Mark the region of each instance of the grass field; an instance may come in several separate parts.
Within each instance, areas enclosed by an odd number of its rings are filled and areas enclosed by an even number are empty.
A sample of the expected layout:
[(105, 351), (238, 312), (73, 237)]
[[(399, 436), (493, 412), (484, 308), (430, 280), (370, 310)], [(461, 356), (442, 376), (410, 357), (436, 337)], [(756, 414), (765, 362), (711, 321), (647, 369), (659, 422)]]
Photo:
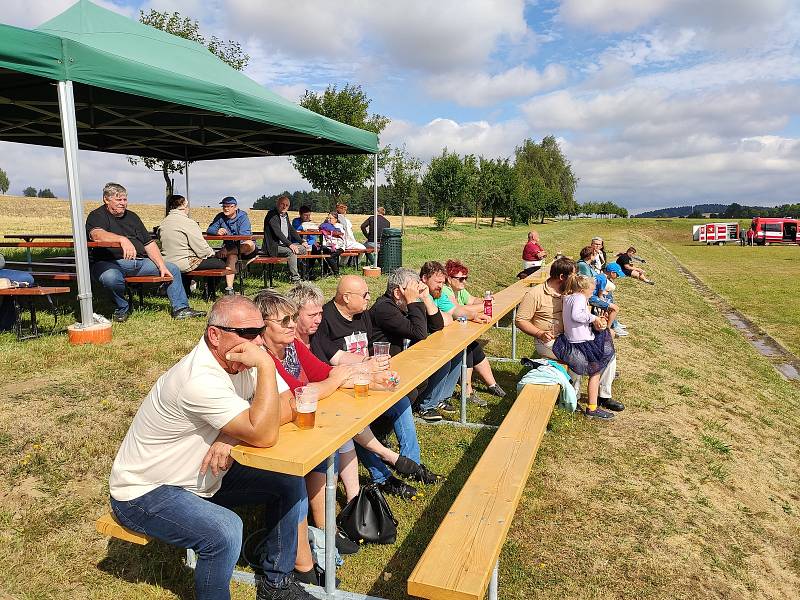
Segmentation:
[[(684, 245), (686, 222), (580, 220), (539, 226), (545, 248), (574, 255), (593, 235), (604, 235), (607, 247), (621, 251), (632, 242), (647, 259), (656, 287), (624, 279), (617, 294), (631, 336), (617, 341), (620, 375), (614, 395), (629, 407), (612, 423), (599, 424), (556, 410), (500, 559), (500, 581), (502, 598), (800, 598), (800, 476), (798, 384), (783, 380), (676, 271), (673, 255), (770, 332), (798, 325), (798, 317), (783, 314), (797, 309), (797, 288), (789, 273), (766, 286), (741, 276), (775, 268), (771, 257), (800, 256), (800, 248), (696, 248)], [(172, 321), (163, 299), (150, 297), (126, 324), (114, 326), (114, 341), (105, 347), (70, 347), (61, 335), (18, 344), (10, 334), (1, 335), (0, 484), (0, 598), (192, 598), (191, 575), (180, 567), (182, 551), (155, 542), (142, 549), (95, 535), (92, 521), (107, 510), (107, 478), (114, 455), (136, 409), (155, 379), (200, 339), (203, 323)], [(390, 500), (400, 524), (396, 545), (370, 547), (348, 559), (340, 572), (345, 589), (396, 599), (405, 598), (405, 580), (491, 436), (491, 432), (419, 426), (424, 461), (447, 478), (444, 483), (425, 487), (425, 496), (411, 504)], [(469, 285), (473, 293), (502, 287), (514, 281), (526, 227), (473, 228), (463, 223), (444, 233), (419, 225), (406, 229), (403, 263), (416, 268), (426, 259), (459, 256), (471, 267)], [(0, 201), (0, 232), (69, 230), (66, 207), (55, 213), (37, 199), (34, 211)], [(471, 407), (471, 419), (498, 424), (515, 394), (499, 401), (475, 387), (490, 403), (486, 409)], [(513, 390), (520, 368), (511, 363), (495, 363), (495, 373), (506, 390)], [(508, 355), (510, 343), (507, 332), (492, 331), (487, 354)], [(158, 221), (160, 208), (135, 207), (150, 227)], [(235, 599), (253, 598), (252, 589), (234, 585)], [(374, 298), (386, 284), (383, 277), (370, 283)], [(742, 266), (751, 251), (760, 253), (757, 265)], [(520, 335), (520, 352), (531, 352), (531, 342)], [(248, 294), (258, 290), (259, 277), (248, 280)], [(329, 295), (335, 282), (327, 279), (320, 284)], [(108, 313), (108, 304), (99, 300), (96, 311)], [(769, 302), (779, 309), (755, 313)]]

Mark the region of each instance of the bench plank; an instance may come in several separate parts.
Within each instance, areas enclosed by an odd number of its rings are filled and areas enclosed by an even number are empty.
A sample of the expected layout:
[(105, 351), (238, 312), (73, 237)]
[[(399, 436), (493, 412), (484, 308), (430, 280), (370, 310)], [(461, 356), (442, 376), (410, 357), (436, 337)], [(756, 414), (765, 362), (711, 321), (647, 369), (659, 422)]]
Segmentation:
[(7, 288), (5, 289), (0, 289), (0, 296), (41, 296), (55, 294), (67, 293), (71, 291), (69, 287), (38, 287)]
[(483, 600), (493, 569), (497, 561), (555, 403), (559, 390), (559, 386), (526, 385), (518, 397), (453, 504), (408, 580), (408, 594), (417, 597), (440, 600)]
[(107, 513), (98, 519), (95, 524), (98, 532), (104, 535), (124, 540), (135, 544), (142, 545), (148, 544), (152, 539), (151, 537), (129, 529), (121, 525), (112, 513)]

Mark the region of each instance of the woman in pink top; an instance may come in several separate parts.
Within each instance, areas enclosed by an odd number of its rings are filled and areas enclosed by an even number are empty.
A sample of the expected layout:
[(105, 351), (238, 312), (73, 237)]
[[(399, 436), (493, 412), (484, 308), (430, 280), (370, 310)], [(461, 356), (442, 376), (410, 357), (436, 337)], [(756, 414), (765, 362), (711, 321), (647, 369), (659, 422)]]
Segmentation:
[(594, 277), (572, 274), (567, 281), (563, 303), (563, 319), (564, 331), (556, 340), (553, 346), (553, 352), (558, 359), (567, 364), (571, 371), (579, 375), (588, 375), (588, 405), (585, 411), (586, 416), (607, 419), (613, 418), (614, 414), (597, 407), (601, 373), (615, 355), (615, 351), (608, 325), (615, 318), (616, 310), (609, 310), (607, 316), (598, 316), (591, 313), (588, 302), (594, 290), (595, 282)]

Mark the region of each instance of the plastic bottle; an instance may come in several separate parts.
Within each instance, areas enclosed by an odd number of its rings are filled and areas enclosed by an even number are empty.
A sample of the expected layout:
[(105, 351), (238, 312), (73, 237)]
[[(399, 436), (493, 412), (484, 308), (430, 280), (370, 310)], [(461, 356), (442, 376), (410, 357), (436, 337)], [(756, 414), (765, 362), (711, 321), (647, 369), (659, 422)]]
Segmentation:
[(492, 315), (492, 293), (490, 290), (486, 290), (484, 297), (484, 315), (491, 317)]

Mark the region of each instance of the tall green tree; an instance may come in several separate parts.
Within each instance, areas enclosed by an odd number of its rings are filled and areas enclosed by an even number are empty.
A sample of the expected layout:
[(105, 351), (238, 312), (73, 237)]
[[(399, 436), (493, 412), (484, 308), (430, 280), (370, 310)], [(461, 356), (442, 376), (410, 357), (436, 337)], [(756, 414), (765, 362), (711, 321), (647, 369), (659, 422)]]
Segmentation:
[(50, 190), (50, 188), (39, 189), (37, 196), (41, 198), (54, 198), (56, 197), (54, 193)]
[(404, 147), (394, 149), (388, 160), (384, 170), (388, 185), (391, 191), (391, 195), (395, 202), (395, 206), (399, 202), (401, 213), (401, 230), (404, 230), (404, 219), (407, 208), (410, 214), (418, 214), (419, 204), (417, 192), (421, 167), (421, 161), (417, 158), (410, 155)]
[(10, 182), (7, 173), (2, 169), (0, 169), (0, 191), (5, 195), (10, 186)]
[(574, 203), (574, 193), (578, 180), (574, 175), (569, 162), (562, 152), (554, 136), (546, 136), (540, 144), (528, 138), (515, 150), (515, 167), (519, 180), (519, 190), (524, 200), (523, 204), (532, 211), (531, 216), (540, 217), (543, 223), (545, 217), (554, 216), (560, 213), (577, 211), (577, 207)]
[[(292, 162), (297, 171), (315, 188), (326, 193), (336, 202), (343, 194), (350, 193), (364, 185), (373, 175), (373, 155), (356, 154), (352, 155), (302, 155), (293, 157)], [(320, 94), (307, 90), (299, 103), (303, 107), (340, 122), (379, 134), (390, 121), (387, 117), (377, 114), (368, 114), (371, 101), (359, 85), (347, 84), (339, 90), (336, 85), (328, 86), (324, 92)], [(379, 167), (383, 167), (388, 154), (388, 148), (384, 148), (379, 154)]]
[[(480, 200), (479, 210), (484, 214), (491, 213), (491, 226), (494, 227), (497, 215), (509, 215), (513, 202), (513, 197), (516, 187), (516, 179), (514, 169), (507, 158), (487, 159), (481, 157), (479, 161), (480, 171), (478, 185), (478, 193)], [(479, 218), (476, 212), (476, 226)]]
[[(202, 34), (198, 21), (184, 16), (177, 12), (151, 10), (147, 13), (140, 11), (139, 21), (144, 24), (185, 39), (199, 43), (236, 70), (242, 70), (247, 66), (250, 57), (243, 50), (240, 43), (232, 40), (224, 41), (213, 35), (209, 40)], [(143, 164), (147, 169), (161, 172), (165, 182), (165, 198), (174, 193), (174, 181), (171, 176), (177, 173), (183, 174), (186, 163), (181, 161), (167, 160), (141, 156), (129, 156), (128, 161), (133, 165)]]
[(36, 197), (37, 195), (37, 191), (34, 187), (30, 186), (23, 190), (23, 196), (28, 197)]
[(441, 155), (433, 158), (422, 180), (422, 185), (430, 198), (436, 228), (440, 230), (446, 229), (453, 217), (452, 208), (462, 202), (465, 194), (469, 187), (469, 174), (465, 168), (464, 163), (457, 153), (449, 153), (445, 147)]

